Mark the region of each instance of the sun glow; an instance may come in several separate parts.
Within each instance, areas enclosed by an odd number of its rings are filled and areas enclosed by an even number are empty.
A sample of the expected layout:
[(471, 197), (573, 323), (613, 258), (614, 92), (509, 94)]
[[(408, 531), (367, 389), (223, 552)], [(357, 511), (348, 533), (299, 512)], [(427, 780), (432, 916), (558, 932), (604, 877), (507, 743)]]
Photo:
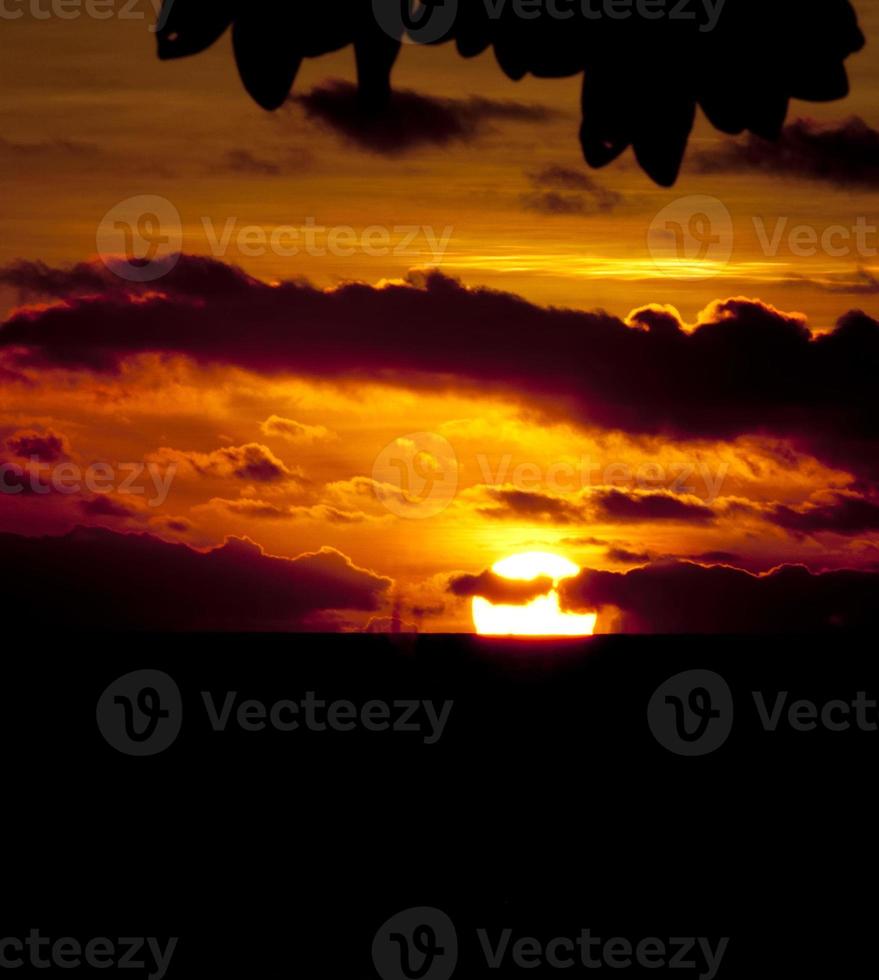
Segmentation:
[(578, 614), (563, 612), (560, 607), (557, 586), (562, 579), (576, 575), (580, 570), (576, 564), (558, 555), (541, 552), (529, 552), (510, 556), (495, 563), (491, 568), (494, 573), (506, 579), (529, 581), (541, 576), (549, 576), (553, 581), (553, 590), (522, 605), (495, 604), (483, 597), (475, 596), (472, 601), (472, 615), (476, 632), (483, 635), (556, 636), (584, 636), (593, 634), (597, 617), (596, 613)]

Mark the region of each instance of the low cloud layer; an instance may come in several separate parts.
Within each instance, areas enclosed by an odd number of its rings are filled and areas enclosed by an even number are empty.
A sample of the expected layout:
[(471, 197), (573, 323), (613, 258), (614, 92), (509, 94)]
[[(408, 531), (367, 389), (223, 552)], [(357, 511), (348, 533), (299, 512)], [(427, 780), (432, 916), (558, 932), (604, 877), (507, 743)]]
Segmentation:
[(57, 629), (120, 630), (296, 630), (325, 625), (321, 614), (337, 611), (375, 612), (382, 607), (392, 580), (356, 566), (342, 553), (330, 548), (290, 559), (269, 556), (249, 540), (232, 538), (220, 547), (204, 553), (182, 544), (170, 544), (148, 534), (120, 534), (105, 529), (79, 527), (63, 537), (28, 538), (12, 534), (0, 534), (4, 562), (0, 574), (0, 599), (7, 617), (28, 622), (49, 622)]
[(651, 306), (636, 311), (625, 321), (605, 313), (539, 307), (513, 294), (466, 286), (435, 271), (379, 287), (351, 282), (325, 291), (300, 280), (268, 285), (216, 260), (184, 256), (166, 277), (145, 287), (123, 281), (96, 263), (61, 270), (23, 261), (0, 270), (0, 280), (33, 296), (40, 294), (65, 302), (21, 310), (0, 327), (0, 359), (12, 373), (36, 366), (117, 372), (126, 358), (142, 353), (184, 355), (202, 363), (223, 363), (269, 374), (374, 380), (377, 375), (406, 386), (433, 387), (438, 375), (457, 379), (458, 387), (525, 398), (554, 417), (634, 434), (656, 434), (675, 439), (729, 439), (748, 434), (790, 439), (796, 447), (872, 480), (879, 476), (879, 426), (875, 379), (879, 370), (879, 323), (857, 310), (844, 314), (832, 329), (813, 333), (800, 313), (784, 313), (755, 299), (733, 298), (715, 302), (702, 312), (696, 328), (688, 328), (670, 308)]
[(848, 570), (813, 573), (800, 565), (787, 565), (759, 575), (724, 565), (705, 566), (684, 561), (655, 563), (623, 573), (606, 571), (584, 570), (576, 577), (562, 582), (559, 589), (564, 607), (579, 611), (598, 609), (620, 619), (613, 624), (622, 632), (647, 633), (803, 633), (876, 627), (879, 622), (879, 573)]
[[(879, 621), (879, 571), (844, 570), (814, 573), (800, 565), (783, 565), (760, 575), (721, 563), (703, 564), (687, 560), (664, 559), (624, 572), (583, 569), (578, 575), (557, 584), (562, 608), (578, 613), (599, 611), (599, 627), (623, 633), (800, 633), (875, 628)], [(549, 591), (550, 580), (527, 582), (504, 580), (487, 570), (479, 574), (451, 576), (446, 590), (459, 597), (481, 596), (494, 603), (521, 604)], [(622, 563), (640, 562), (648, 557), (622, 552), (613, 558)]]

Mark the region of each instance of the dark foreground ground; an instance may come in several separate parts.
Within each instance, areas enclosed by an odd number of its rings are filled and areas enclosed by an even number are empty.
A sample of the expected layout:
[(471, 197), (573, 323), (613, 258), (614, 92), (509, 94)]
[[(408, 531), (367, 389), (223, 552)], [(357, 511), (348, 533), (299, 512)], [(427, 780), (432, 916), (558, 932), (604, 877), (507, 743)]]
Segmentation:
[[(6, 652), (0, 701), (4, 816), (0, 937), (27, 937), (32, 928), (48, 938), (179, 937), (167, 977), (376, 978), (371, 949), (377, 929), (398, 911), (425, 905), (443, 910), (454, 923), (459, 947), (456, 976), (665, 975), (668, 967), (518, 966), (510, 960), (489, 969), (477, 936), (554, 937), (649, 938), (729, 938), (719, 977), (867, 976), (875, 973), (877, 760), (879, 679), (873, 637), (779, 638), (605, 638), (539, 644), (462, 637), (141, 635), (20, 642)], [(421, 974), (417, 968), (386, 974), (386, 980), (445, 980), (441, 956)], [(694, 738), (705, 710), (703, 739), (689, 742), (674, 725), (675, 697), (683, 707), (684, 735)], [(758, 707), (783, 705), (774, 731), (766, 731)], [(124, 675), (145, 669), (164, 672), (173, 683), (153, 675), (106, 689)], [(707, 976), (699, 958), (676, 969), (673, 977)], [(444, 728), (429, 718), (424, 702), (448, 706)], [(304, 704), (309, 691), (315, 701), (342, 702), (328, 728), (328, 708)], [(670, 677), (693, 669), (719, 676), (690, 675), (652, 696)], [(168, 712), (145, 741), (153, 708)], [(148, 966), (121, 975), (147, 977)], [(93, 975), (83, 967), (63, 975)]]

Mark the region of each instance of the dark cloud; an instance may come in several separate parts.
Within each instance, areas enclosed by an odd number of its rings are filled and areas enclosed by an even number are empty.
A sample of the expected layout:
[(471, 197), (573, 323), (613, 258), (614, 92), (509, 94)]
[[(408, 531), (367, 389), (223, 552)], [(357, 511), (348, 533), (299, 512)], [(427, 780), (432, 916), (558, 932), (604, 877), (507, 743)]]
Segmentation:
[(796, 508), (784, 505), (777, 506), (768, 513), (767, 519), (795, 535), (808, 535), (825, 532), (848, 536), (879, 530), (879, 501), (847, 493), (828, 493), (820, 500), (811, 502)]
[(552, 524), (563, 524), (580, 523), (585, 519), (582, 505), (543, 493), (510, 489), (498, 489), (490, 488), (485, 491), (489, 497), (497, 502), (497, 506), (479, 508), (479, 514), (495, 519), (526, 519), (534, 521), (545, 521)]
[(211, 166), (210, 172), (220, 174), (235, 174), (248, 176), (273, 177), (294, 173), (301, 173), (310, 169), (313, 163), (313, 156), (305, 149), (296, 150), (288, 149), (275, 159), (268, 159), (257, 156), (247, 149), (233, 149), (225, 153), (217, 164)]
[(179, 517), (171, 517), (159, 516), (151, 520), (150, 524), (155, 527), (163, 529), (169, 532), (180, 534), (188, 534), (193, 528), (192, 522), (185, 518)]
[(222, 173), (234, 173), (261, 176), (278, 176), (282, 173), (280, 166), (274, 162), (258, 158), (249, 151), (241, 149), (235, 149), (225, 153), (220, 163), (213, 169)]
[(298, 280), (268, 285), (216, 260), (184, 256), (162, 280), (142, 286), (117, 280), (101, 296), (83, 295), (97, 278), (116, 278), (92, 264), (62, 271), (23, 262), (3, 270), (5, 281), (55, 296), (69, 288), (65, 303), (16, 312), (0, 329), (0, 347), (9, 368), (56, 366), (115, 372), (126, 357), (143, 351), (187, 355), (200, 362), (233, 364), (261, 372), (357, 379), (377, 376), (411, 386), (434, 386), (437, 376), (457, 377), (459, 386), (517, 394), (558, 417), (600, 427), (673, 438), (731, 438), (748, 433), (793, 441), (794, 447), (865, 475), (879, 476), (879, 425), (875, 380), (879, 371), (879, 323), (857, 310), (843, 315), (832, 329), (812, 334), (800, 314), (785, 314), (758, 301), (738, 298), (715, 302), (689, 330), (668, 310), (651, 307), (634, 312), (627, 322), (605, 313), (539, 307), (517, 296), (484, 288), (468, 288), (436, 271), (413, 275), (408, 283), (374, 287), (352, 282), (327, 291)]
[(349, 525), (363, 522), (367, 516), (361, 512), (347, 512), (331, 506), (320, 504), (308, 506), (281, 506), (265, 501), (249, 498), (232, 499), (214, 498), (210, 502), (210, 506), (221, 509), (234, 515), (250, 519), (276, 521), (290, 521), (302, 519), (318, 520), (337, 525)]
[(564, 194), (556, 191), (526, 192), (519, 197), (522, 207), (527, 210), (549, 215), (584, 215), (595, 213), (598, 209), (592, 207), (582, 195)]
[(292, 101), (302, 107), (306, 116), (338, 134), (346, 141), (374, 153), (393, 156), (403, 154), (423, 145), (444, 146), (454, 142), (470, 143), (491, 130), (491, 123), (502, 121), (542, 123), (559, 116), (557, 111), (544, 106), (494, 100), (474, 95), (464, 99), (432, 97), (405, 90), (395, 91), (386, 106), (374, 112), (365, 112), (356, 86), (341, 80), (330, 80), (305, 94), (294, 96)]
[(486, 488), (484, 492), (497, 506), (478, 508), (479, 513), (489, 518), (505, 520), (525, 519), (559, 525), (583, 523), (591, 521), (614, 524), (635, 523), (671, 522), (702, 524), (711, 522), (715, 516), (711, 509), (697, 502), (679, 498), (667, 492), (632, 492), (613, 489), (596, 489), (569, 499), (539, 492), (505, 488)]
[(708, 564), (741, 564), (742, 558), (738, 554), (726, 551), (716, 550), (680, 557), (694, 562)]
[(23, 300), (44, 297), (59, 299), (86, 296), (103, 296), (118, 289), (125, 292), (125, 285), (101, 263), (80, 263), (64, 268), (53, 268), (40, 261), (19, 260), (0, 268), (0, 284), (15, 289)]
[(623, 564), (645, 564), (651, 561), (651, 556), (649, 552), (635, 552), (625, 548), (619, 547), (609, 547), (606, 552), (606, 557), (611, 561)]
[(830, 123), (800, 118), (785, 126), (778, 140), (770, 141), (751, 134), (744, 140), (725, 140), (715, 147), (692, 154), (689, 160), (691, 168), (703, 173), (754, 172), (797, 177), (828, 182), (847, 187), (879, 187), (879, 132), (858, 117), (854, 116), (847, 119)]
[(128, 519), (138, 516), (133, 508), (106, 494), (101, 494), (79, 502), (79, 507), (83, 514), (90, 518), (101, 518)]
[(66, 438), (50, 430), (44, 432), (28, 431), (17, 432), (6, 440), (7, 449), (17, 457), (28, 460), (35, 459), (44, 463), (54, 463), (68, 458), (69, 451)]
[(444, 612), (446, 607), (444, 602), (438, 602), (427, 605), (421, 605), (417, 604), (412, 606), (410, 610), (411, 614), (419, 620), (424, 618), (433, 617), (438, 617)]
[(449, 578), (447, 588), (450, 593), (459, 597), (466, 597), (480, 596), (488, 599), (494, 603), (509, 605), (524, 605), (536, 597), (550, 592), (553, 587), (553, 580), (547, 576), (540, 576), (530, 580), (518, 580), (501, 577), (490, 570), (486, 570), (478, 575), (467, 574), (455, 575)]
[(699, 524), (710, 523), (714, 518), (714, 513), (710, 508), (696, 502), (680, 499), (669, 493), (657, 492), (644, 492), (640, 493), (612, 489), (593, 492), (589, 498), (597, 504), (596, 519), (616, 523), (636, 523), (675, 522)]
[(148, 534), (121, 534), (100, 528), (78, 528), (63, 537), (28, 538), (12, 534), (0, 534), (0, 547), (5, 558), (0, 569), (0, 602), (7, 621), (50, 622), (54, 629), (117, 630), (227, 630), (306, 629), (312, 617), (326, 610), (379, 611), (392, 581), (353, 565), (347, 557), (332, 548), (290, 559), (271, 557), (250, 541), (231, 538), (221, 547), (202, 553), (182, 544), (170, 544)]
[(294, 519), (290, 507), (279, 506), (270, 502), (248, 498), (242, 498), (234, 500), (219, 498), (213, 498), (210, 504), (234, 515), (259, 520), (274, 520), (281, 521)]
[(747, 563), (742, 557), (735, 553), (719, 550), (684, 555), (666, 554), (659, 555), (646, 551), (640, 552), (619, 546), (612, 546), (607, 549), (605, 554), (608, 559), (621, 564), (637, 564), (642, 565), (654, 561), (683, 560), (707, 565), (720, 564), (728, 564), (740, 567)]
[(217, 451), (216, 455), (227, 465), (233, 476), (239, 479), (268, 483), (285, 481), (294, 476), (284, 463), (276, 457), (265, 447), (258, 444), (250, 444), (240, 447), (230, 447)]
[(620, 631), (644, 633), (801, 633), (842, 629), (875, 628), (879, 623), (879, 573), (844, 570), (814, 574), (802, 566), (785, 565), (761, 575), (722, 565), (705, 566), (686, 562), (656, 563), (624, 573), (588, 570), (560, 583), (559, 589), (564, 607), (579, 611), (602, 609), (620, 611)]
[(520, 196), (521, 204), (527, 209), (547, 214), (566, 215), (583, 215), (610, 212), (622, 201), (621, 195), (604, 187), (585, 173), (558, 165), (549, 165), (541, 169), (525, 174), (535, 189)]
[(551, 187), (560, 189), (590, 191), (600, 185), (589, 175), (581, 170), (557, 164), (550, 164), (536, 170), (525, 172), (529, 180), (535, 187)]
[(267, 447), (257, 443), (251, 443), (240, 446), (227, 446), (209, 453), (204, 453), (164, 448), (153, 454), (153, 460), (162, 464), (185, 464), (200, 476), (212, 478), (232, 478), (264, 484), (293, 482), (301, 485), (306, 482), (299, 474), (293, 471)]
[[(157, 284), (132, 282), (120, 276), (100, 260), (78, 263), (64, 267), (52, 267), (41, 261), (18, 260), (0, 267), (0, 284), (16, 290), (26, 299), (45, 298), (64, 300), (87, 298), (116, 301), (127, 305), (133, 297), (150, 293)], [(223, 298), (243, 295), (258, 282), (236, 267), (213, 259), (196, 256), (184, 256), (162, 280), (170, 289), (170, 295), (197, 301), (213, 296)]]
[[(65, 486), (65, 480), (73, 479), (76, 472), (75, 468), (64, 475), (60, 467), (65, 465), (69, 457), (66, 451), (53, 460), (41, 459), (39, 455), (23, 457), (17, 454), (13, 459), (0, 455), (0, 501), (3, 495), (26, 498), (67, 496), (71, 491)], [(42, 449), (51, 455), (55, 452), (55, 445), (51, 443)], [(56, 464), (61, 464), (56, 470)]]
[(879, 278), (866, 268), (859, 268), (856, 272), (849, 274), (830, 274), (823, 277), (810, 277), (800, 274), (790, 274), (784, 284), (799, 287), (808, 286), (829, 293), (848, 295), (873, 295), (879, 293)]
[(90, 158), (99, 155), (99, 148), (94, 144), (72, 140), (60, 139), (46, 140), (34, 142), (16, 142), (0, 137), (0, 157), (6, 157), (12, 160), (27, 161), (42, 157)]
[(0, 493), (7, 495), (30, 495), (35, 493), (35, 482), (31, 477), (30, 469), (11, 460), (0, 457)]
[(17, 371), (10, 370), (0, 365), (0, 382), (11, 384), (22, 385), (26, 387), (31, 387), (32, 383), (27, 376)]

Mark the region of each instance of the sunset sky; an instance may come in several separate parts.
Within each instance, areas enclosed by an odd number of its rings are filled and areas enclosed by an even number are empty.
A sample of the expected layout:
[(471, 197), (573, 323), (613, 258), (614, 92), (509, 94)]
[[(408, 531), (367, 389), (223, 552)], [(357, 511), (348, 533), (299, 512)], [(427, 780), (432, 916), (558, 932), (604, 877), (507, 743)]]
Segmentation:
[[(99, 580), (131, 550), (134, 623), (262, 628), (387, 629), (394, 618), (427, 631), (469, 631), (474, 579), (501, 557), (524, 551), (552, 551), (605, 576), (580, 579), (565, 601), (599, 611), (597, 630), (712, 628), (710, 618), (662, 617), (643, 598), (665, 574), (697, 599), (708, 575), (745, 572), (717, 587), (746, 597), (763, 582), (806, 605), (832, 587), (826, 573), (852, 569), (855, 593), (879, 574), (879, 436), (875, 400), (879, 345), (879, 188), (879, 0), (855, 0), (866, 48), (848, 60), (851, 95), (830, 103), (792, 102), (781, 149), (719, 133), (700, 117), (676, 186), (656, 187), (628, 153), (599, 172), (585, 166), (578, 142), (580, 78), (507, 80), (490, 52), (466, 61), (449, 45), (404, 48), (393, 77), (413, 131), (367, 144), (331, 124), (327, 109), (355, 77), (352, 49), (305, 62), (288, 105), (270, 114), (250, 101), (235, 72), (228, 35), (197, 57), (159, 62), (148, 2), (131, 8), (143, 18), (20, 18), (3, 23), (0, 160), (5, 178), (0, 227), (0, 463), (8, 464), (0, 507), (4, 546), (52, 590), (78, 565), (96, 597), (126, 586)], [(162, 237), (183, 254), (159, 277), (143, 282), (110, 258), (135, 197), (160, 214)], [(223, 602), (224, 590), (257, 598), (223, 617), (183, 620), (160, 605), (199, 591), (197, 578)], [(705, 258), (676, 256), (669, 222), (702, 236), (704, 214), (712, 232)], [(69, 487), (33, 490), (67, 462)]]

